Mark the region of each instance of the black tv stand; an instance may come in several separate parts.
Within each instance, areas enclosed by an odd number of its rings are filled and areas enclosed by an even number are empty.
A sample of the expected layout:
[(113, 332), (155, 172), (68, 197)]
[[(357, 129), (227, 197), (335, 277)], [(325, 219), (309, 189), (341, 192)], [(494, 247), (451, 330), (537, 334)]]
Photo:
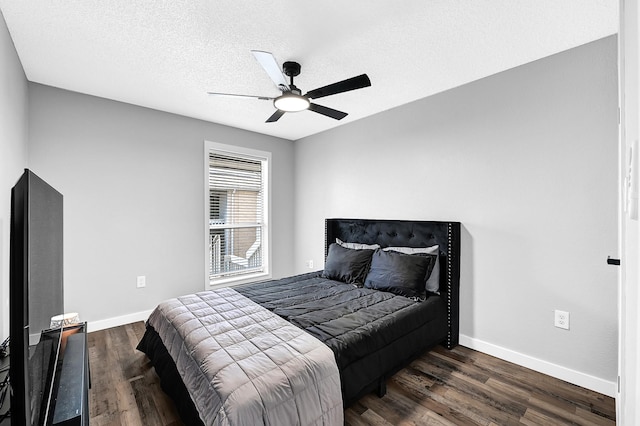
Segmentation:
[(56, 380), (53, 410), (49, 415), (53, 417), (52, 426), (89, 426), (89, 405), (88, 396), (90, 385), (86, 323), (64, 327), (60, 352), (61, 365), (59, 365), (58, 374)]
[(9, 374), (9, 355), (0, 358), (0, 383), (3, 383), (0, 386), (0, 395), (6, 391), (4, 400), (0, 406), (0, 426), (8, 426), (11, 424), (9, 414), (10, 407), (9, 386), (8, 380)]
[[(53, 426), (89, 426), (89, 400), (90, 376), (87, 340), (87, 329), (86, 322), (74, 325), (68, 326), (63, 329), (60, 344), (60, 351), (57, 370), (53, 388), (52, 406), (49, 411), (47, 424)], [(11, 417), (5, 415), (11, 409), (8, 394), (0, 408), (0, 426), (12, 426)], [(0, 359), (0, 382), (9, 374), (8, 367), (10, 360), (10, 355)], [(43, 335), (58, 336), (60, 329), (42, 331)]]

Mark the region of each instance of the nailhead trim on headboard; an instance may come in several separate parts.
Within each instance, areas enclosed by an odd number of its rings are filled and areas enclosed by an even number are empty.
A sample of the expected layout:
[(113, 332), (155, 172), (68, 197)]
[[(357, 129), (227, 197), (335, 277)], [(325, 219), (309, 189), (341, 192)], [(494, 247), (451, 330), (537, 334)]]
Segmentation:
[(451, 306), (452, 284), (452, 267), (451, 260), (453, 257), (452, 232), (452, 227), (450, 223), (448, 225), (448, 244), (447, 251), (448, 255), (447, 258), (447, 322), (448, 326), (447, 343), (447, 347), (451, 349), (452, 343), (451, 345), (452, 337), (451, 332), (452, 328), (451, 313)]

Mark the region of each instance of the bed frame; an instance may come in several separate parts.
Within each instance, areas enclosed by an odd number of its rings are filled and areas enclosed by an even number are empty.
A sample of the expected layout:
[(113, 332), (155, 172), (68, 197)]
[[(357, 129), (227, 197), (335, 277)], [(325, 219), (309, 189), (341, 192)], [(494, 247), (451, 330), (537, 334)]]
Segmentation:
[[(371, 391), (375, 391), (380, 397), (386, 393), (386, 380), (424, 352), (439, 344), (451, 349), (458, 344), (459, 328), (459, 289), (460, 267), (460, 222), (355, 219), (325, 219), (325, 258), (328, 252), (329, 245), (339, 239), (346, 242), (355, 242), (367, 244), (379, 244), (382, 248), (395, 246), (412, 247), (425, 247), (439, 245), (440, 257), (440, 293), (446, 305), (446, 335), (441, 340), (431, 332), (422, 333), (425, 338), (415, 347), (413, 352), (397, 359), (392, 365), (386, 367), (374, 376), (370, 371), (363, 369), (354, 373), (358, 375), (369, 374), (371, 382), (363, 391), (355, 395), (345, 395), (345, 405), (349, 405)], [(349, 380), (345, 373), (342, 380)], [(406, 336), (405, 339), (411, 339), (415, 336)]]
[[(438, 244), (440, 252), (440, 293), (446, 306), (446, 318), (437, 327), (438, 332), (435, 338), (430, 330), (403, 337), (407, 339), (415, 339), (417, 335), (426, 336), (423, 340), (419, 341), (412, 352), (395, 359), (392, 365), (388, 365), (381, 371), (372, 372), (357, 368), (344, 374), (345, 381), (349, 379), (349, 374), (370, 374), (370, 385), (354, 395), (343, 395), (345, 407), (351, 404), (369, 392), (376, 391), (380, 397), (386, 393), (386, 380), (417, 357), (436, 345), (441, 344), (450, 349), (458, 345), (459, 315), (460, 241), (460, 223), (454, 222), (354, 219), (325, 219), (325, 257), (329, 246), (337, 238), (347, 242), (356, 242), (370, 244), (378, 244), (383, 247), (395, 246), (416, 247), (424, 247)], [(172, 360), (157, 334), (148, 332), (138, 346), (138, 349), (151, 354), (151, 362), (160, 378), (162, 389), (174, 400), (182, 418), (186, 423), (196, 425), (202, 423)]]

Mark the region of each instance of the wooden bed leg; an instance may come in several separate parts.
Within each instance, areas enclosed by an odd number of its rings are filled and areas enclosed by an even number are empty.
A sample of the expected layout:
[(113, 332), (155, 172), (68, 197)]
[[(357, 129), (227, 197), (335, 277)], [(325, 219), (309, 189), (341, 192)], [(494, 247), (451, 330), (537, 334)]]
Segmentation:
[(386, 380), (382, 379), (380, 379), (380, 383), (379, 381), (377, 392), (376, 392), (378, 397), (381, 398), (385, 396), (386, 392)]

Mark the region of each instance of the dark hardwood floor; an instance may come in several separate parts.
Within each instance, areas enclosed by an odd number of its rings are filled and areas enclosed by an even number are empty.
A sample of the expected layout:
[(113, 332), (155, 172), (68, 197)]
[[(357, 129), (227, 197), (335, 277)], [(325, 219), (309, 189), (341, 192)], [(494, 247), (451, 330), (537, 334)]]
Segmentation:
[[(514, 424), (537, 425), (615, 425), (615, 404), (613, 399), (464, 347), (460, 346), (451, 351), (439, 347), (421, 357), (390, 379), (387, 384), (387, 394), (382, 399), (372, 394), (366, 396), (345, 411), (345, 425), (509, 425)], [(144, 324), (139, 322), (92, 333), (88, 337), (92, 384), (90, 395), (90, 422), (91, 426), (114, 425), (182, 425), (172, 402), (161, 390), (158, 378), (146, 357), (134, 349), (144, 332)]]

